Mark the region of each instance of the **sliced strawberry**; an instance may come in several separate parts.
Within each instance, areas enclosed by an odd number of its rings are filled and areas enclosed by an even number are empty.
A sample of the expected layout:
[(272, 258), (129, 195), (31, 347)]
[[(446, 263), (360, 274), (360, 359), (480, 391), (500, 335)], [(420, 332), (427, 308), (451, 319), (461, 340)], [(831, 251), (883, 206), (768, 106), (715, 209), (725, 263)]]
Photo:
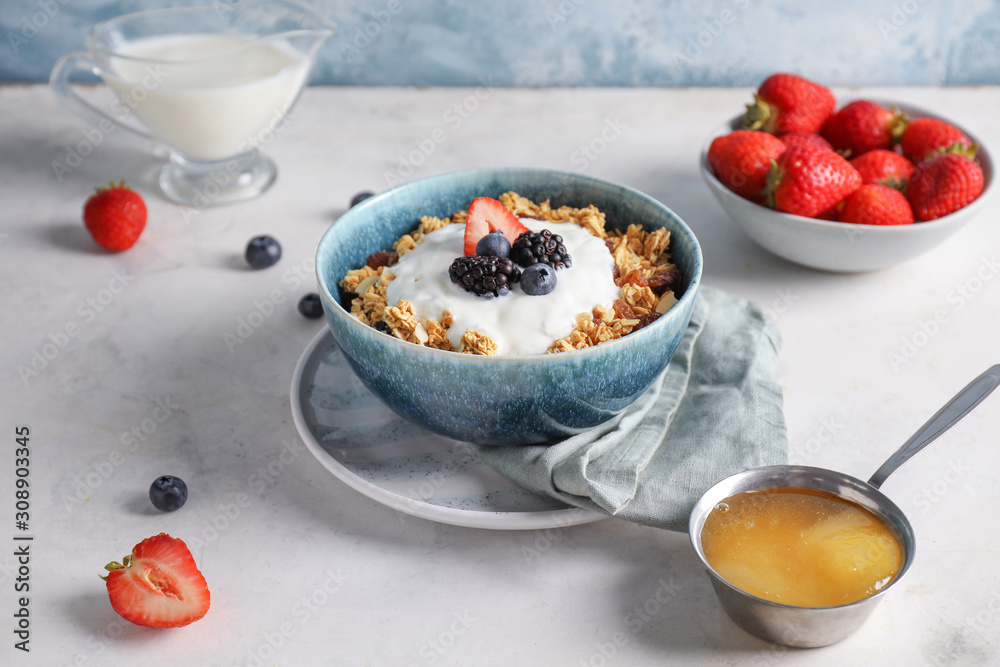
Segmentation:
[(509, 242), (513, 244), (517, 237), (528, 230), (513, 213), (497, 200), (486, 197), (480, 197), (473, 200), (469, 207), (467, 216), (464, 240), (464, 255), (476, 255), (476, 244), (491, 231), (501, 231)]
[(125, 557), (122, 563), (112, 562), (105, 567), (110, 572), (105, 578), (111, 603), (116, 612), (128, 621), (143, 626), (163, 628), (184, 626), (200, 619), (207, 613), (210, 605), (210, 594), (205, 580), (185, 543), (181, 540), (162, 533), (156, 536), (145, 539), (133, 548), (131, 555)]

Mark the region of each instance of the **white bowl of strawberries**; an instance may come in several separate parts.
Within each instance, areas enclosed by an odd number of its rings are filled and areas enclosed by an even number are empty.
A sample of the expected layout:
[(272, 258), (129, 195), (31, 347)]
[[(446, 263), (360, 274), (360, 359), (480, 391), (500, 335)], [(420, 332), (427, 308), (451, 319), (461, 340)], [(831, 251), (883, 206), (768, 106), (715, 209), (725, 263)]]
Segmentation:
[(981, 208), (992, 188), (993, 170), (990, 154), (971, 132), (918, 106), (896, 101), (864, 99), (851, 101), (838, 108), (830, 90), (796, 75), (776, 74), (764, 81), (747, 111), (716, 128), (703, 144), (700, 169), (710, 190), (737, 225), (759, 245), (779, 256), (805, 266), (835, 272), (861, 272), (888, 268), (930, 251), (968, 222)]

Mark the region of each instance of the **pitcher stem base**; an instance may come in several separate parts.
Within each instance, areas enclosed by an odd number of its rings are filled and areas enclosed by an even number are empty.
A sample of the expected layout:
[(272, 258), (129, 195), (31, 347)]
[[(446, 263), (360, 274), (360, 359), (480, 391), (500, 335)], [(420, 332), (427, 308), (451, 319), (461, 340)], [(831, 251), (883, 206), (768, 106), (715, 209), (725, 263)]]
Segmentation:
[(255, 198), (264, 193), (276, 181), (277, 169), (273, 161), (258, 152), (254, 152), (244, 156), (212, 163), (194, 162), (175, 154), (160, 172), (159, 185), (165, 196), (172, 201), (199, 209), (223, 205)]

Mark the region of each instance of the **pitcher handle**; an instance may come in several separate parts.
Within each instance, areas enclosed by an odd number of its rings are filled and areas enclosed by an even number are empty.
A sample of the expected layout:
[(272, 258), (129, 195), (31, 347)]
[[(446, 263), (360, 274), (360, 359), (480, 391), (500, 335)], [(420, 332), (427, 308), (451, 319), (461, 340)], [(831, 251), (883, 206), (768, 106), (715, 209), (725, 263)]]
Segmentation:
[(111, 132), (106, 127), (107, 122), (155, 143), (159, 143), (157, 139), (145, 131), (124, 123), (88, 102), (74, 92), (69, 85), (69, 77), (77, 70), (85, 71), (100, 77), (102, 72), (87, 52), (73, 52), (64, 56), (57, 61), (50, 76), (50, 85), (60, 102), (79, 117), (105, 132)]

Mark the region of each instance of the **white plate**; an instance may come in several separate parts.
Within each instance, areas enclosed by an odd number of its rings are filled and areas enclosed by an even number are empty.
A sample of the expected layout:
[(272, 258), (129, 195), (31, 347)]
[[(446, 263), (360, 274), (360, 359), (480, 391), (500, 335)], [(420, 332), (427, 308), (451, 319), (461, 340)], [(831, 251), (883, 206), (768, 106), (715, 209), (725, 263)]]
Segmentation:
[(294, 422), (306, 446), (326, 469), (360, 493), (400, 512), (438, 522), (460, 526), (504, 530), (541, 529), (581, 524), (603, 519), (604, 515), (570, 506), (551, 498), (528, 492), (479, 460), (468, 444), (436, 435), (399, 417), (378, 400), (354, 374), (328, 329), (324, 329), (311, 341), (297, 363), (291, 386), (291, 405)]

